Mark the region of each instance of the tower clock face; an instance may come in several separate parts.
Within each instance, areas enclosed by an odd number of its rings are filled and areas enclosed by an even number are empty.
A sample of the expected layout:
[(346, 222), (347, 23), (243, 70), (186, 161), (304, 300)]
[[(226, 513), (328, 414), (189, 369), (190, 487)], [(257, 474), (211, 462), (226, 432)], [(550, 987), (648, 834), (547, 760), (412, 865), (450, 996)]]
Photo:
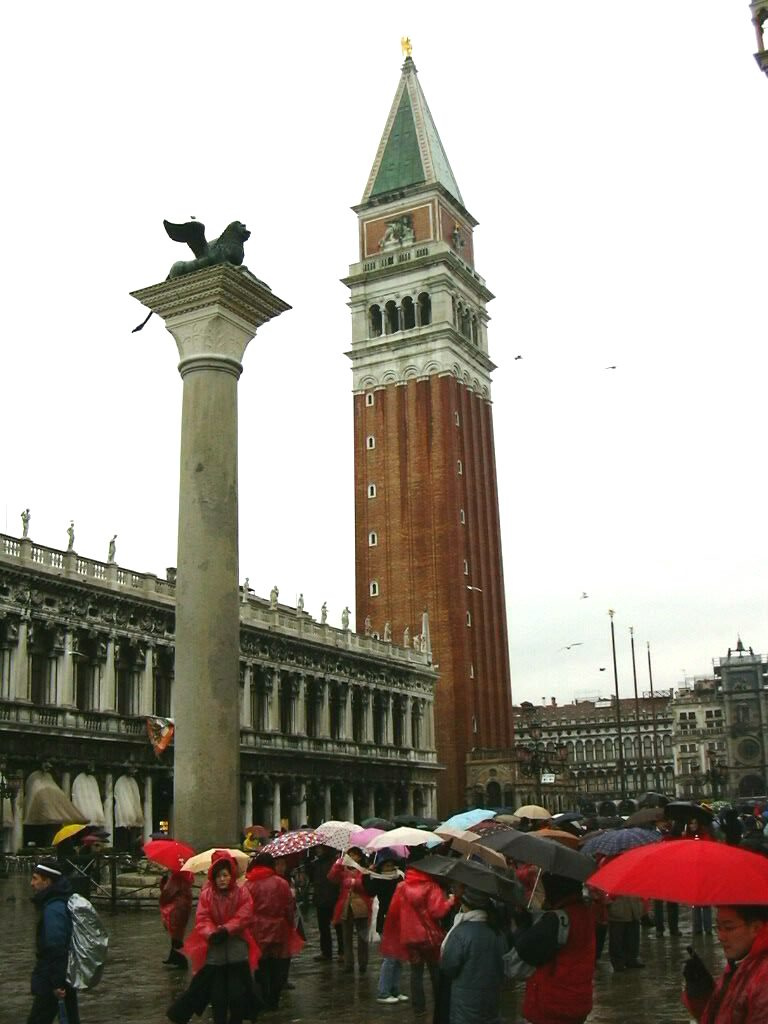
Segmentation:
[(743, 761), (750, 762), (756, 761), (760, 754), (760, 745), (754, 738), (745, 738), (738, 744), (737, 751), (739, 759)]

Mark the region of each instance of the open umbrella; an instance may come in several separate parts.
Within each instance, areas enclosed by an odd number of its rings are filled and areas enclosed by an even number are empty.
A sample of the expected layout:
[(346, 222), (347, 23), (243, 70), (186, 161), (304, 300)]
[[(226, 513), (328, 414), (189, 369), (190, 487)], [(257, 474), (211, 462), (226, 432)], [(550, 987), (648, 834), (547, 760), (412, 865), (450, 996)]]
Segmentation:
[(483, 839), (483, 845), (517, 861), (534, 865), (548, 872), (583, 881), (596, 870), (596, 864), (592, 858), (582, 853), (570, 849), (559, 842), (540, 838), (537, 833), (510, 832), (498, 833)]
[(86, 824), (73, 823), (64, 825), (57, 831), (53, 838), (52, 843), (55, 846), (67, 839), (81, 832), (87, 828)]
[(461, 830), (440, 825), (435, 834), (444, 840), (450, 841), (452, 850), (466, 856), (478, 857), (487, 863), (504, 868), (506, 867), (506, 861), (503, 855), (491, 849), (484, 845), (483, 837), (476, 833), (469, 830)]
[(545, 808), (539, 805), (523, 805), (515, 810), (514, 816), (518, 818), (526, 818), (534, 820), (547, 820), (551, 818), (551, 812)]
[[(235, 861), (237, 865), (239, 875), (243, 875), (246, 871), (249, 860), (249, 855), (243, 851), (234, 849), (221, 847), (222, 848), (213, 848), (193, 856), (180, 865), (180, 870), (187, 871), (194, 873), (200, 873), (207, 872), (211, 865), (213, 854), (219, 850), (223, 850), (231, 855)], [(163, 845), (168, 845), (167, 841), (165, 842), (161, 841)]]
[(477, 808), (456, 814), (443, 822), (441, 827), (446, 827), (466, 830), (471, 826), (481, 821), (494, 818), (495, 812), (492, 810)]
[(144, 843), (143, 848), (146, 858), (172, 871), (179, 871), (182, 865), (195, 856), (195, 850), (188, 845), (176, 840), (149, 840)]
[(535, 834), (538, 838), (543, 838), (558, 842), (571, 849), (578, 850), (580, 845), (580, 838), (572, 833), (555, 828), (543, 828), (538, 830)]
[(467, 831), (481, 835), (488, 835), (507, 830), (513, 826), (494, 819), (485, 819), (469, 827)]
[(573, 810), (569, 811), (563, 812), (552, 816), (552, 821), (559, 825), (565, 823), (582, 821), (585, 817), (585, 814), (580, 811)]
[(321, 824), (315, 831), (320, 843), (341, 851), (346, 850), (350, 845), (350, 836), (353, 832), (360, 831), (360, 826), (352, 822), (332, 820)]
[(277, 837), (263, 847), (261, 852), (271, 854), (274, 858), (288, 856), (292, 854), (302, 852), (312, 847), (323, 844), (323, 840), (319, 838), (314, 830), (301, 830), (285, 833)]
[(590, 837), (583, 842), (581, 849), (583, 853), (593, 856), (613, 856), (641, 846), (657, 843), (661, 841), (662, 837), (660, 833), (645, 828), (627, 828), (605, 831)]
[(388, 831), (396, 827), (395, 823), (387, 819), (372, 817), (362, 821), (361, 825), (363, 829), (372, 828), (380, 829), (384, 831)]
[(646, 807), (638, 810), (628, 817), (626, 823), (627, 827), (640, 827), (652, 824), (661, 820), (664, 818), (664, 810), (659, 807)]
[(711, 809), (704, 807), (700, 804), (687, 801), (671, 801), (666, 804), (664, 810), (665, 818), (678, 822), (686, 823), (694, 819), (711, 823), (714, 817), (714, 813)]
[(475, 891), (508, 903), (521, 905), (524, 901), (522, 885), (515, 879), (511, 879), (492, 870), (484, 865), (471, 861), (459, 860), (438, 855), (431, 855), (418, 862), (418, 870), (457, 884), (461, 884)]
[(394, 846), (413, 846), (424, 845), (431, 842), (438, 845), (443, 841), (441, 837), (430, 831), (410, 827), (402, 826), (388, 832), (384, 832), (375, 838), (366, 846), (367, 850), (371, 851)]
[(698, 906), (768, 903), (768, 859), (758, 854), (717, 842), (683, 839), (644, 846), (627, 852), (599, 869), (590, 879), (590, 885), (612, 894), (685, 903)]
[(647, 792), (637, 798), (638, 809), (656, 807), (662, 808), (671, 801), (670, 799), (662, 794), (653, 792)]
[(268, 839), (271, 835), (271, 831), (264, 826), (259, 824), (253, 824), (244, 829), (244, 833), (258, 839)]

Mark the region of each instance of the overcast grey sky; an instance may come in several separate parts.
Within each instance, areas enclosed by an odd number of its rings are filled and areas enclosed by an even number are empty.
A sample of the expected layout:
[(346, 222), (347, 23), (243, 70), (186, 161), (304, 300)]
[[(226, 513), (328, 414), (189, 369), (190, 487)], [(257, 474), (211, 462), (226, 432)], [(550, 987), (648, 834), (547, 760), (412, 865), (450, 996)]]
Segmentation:
[(104, 558), (113, 532), (120, 565), (160, 573), (175, 562), (181, 384), (174, 342), (155, 318), (139, 336), (129, 333), (144, 313), (128, 292), (161, 280), (180, 253), (164, 234), (161, 220), (201, 219), (213, 236), (235, 218), (252, 228), (246, 263), (294, 308), (261, 331), (246, 354), (240, 389), (241, 574), (263, 596), (275, 582), (288, 603), (302, 590), (309, 613), (327, 599), (332, 622), (354, 597), (352, 412), (347, 291), (338, 281), (357, 257), (357, 218), (348, 207), (359, 202), (399, 77), (401, 34), (410, 34), (420, 79), (467, 206), (480, 222), (475, 234), (476, 265), (495, 295), (488, 341), (498, 368), (493, 391), (514, 698), (535, 701), (607, 692), (611, 681), (608, 607), (615, 608), (622, 694), (632, 692), (627, 627), (635, 626), (645, 690), (645, 640), (652, 642), (657, 687), (708, 671), (741, 631), (745, 643), (766, 652), (765, 408), (766, 356), (765, 244), (768, 82), (752, 60), (755, 44), (747, 0), (704, 0), (693, 9), (681, 0), (647, 0), (642, 6), (595, 0), (554, 8), (545, 2), (360, 4), (137, 3), (15, 5), (6, 12), (1, 77), (6, 102), (5, 123), (0, 528), (18, 535), (21, 509), (31, 507), (33, 540), (62, 548), (71, 517), (81, 555)]

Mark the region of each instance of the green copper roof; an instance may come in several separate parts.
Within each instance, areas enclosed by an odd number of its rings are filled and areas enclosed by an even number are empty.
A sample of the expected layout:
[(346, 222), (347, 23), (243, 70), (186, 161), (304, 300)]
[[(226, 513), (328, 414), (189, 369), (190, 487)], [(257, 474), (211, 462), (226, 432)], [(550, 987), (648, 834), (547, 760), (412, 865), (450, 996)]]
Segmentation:
[(404, 88), (394, 121), (392, 125), (371, 195), (376, 195), (425, 181), (425, 176), (408, 89)]
[(366, 189), (363, 200), (415, 184), (440, 184), (463, 205), (463, 200), (425, 98), (419, 83), (415, 66), (409, 56), (403, 65), (402, 74)]

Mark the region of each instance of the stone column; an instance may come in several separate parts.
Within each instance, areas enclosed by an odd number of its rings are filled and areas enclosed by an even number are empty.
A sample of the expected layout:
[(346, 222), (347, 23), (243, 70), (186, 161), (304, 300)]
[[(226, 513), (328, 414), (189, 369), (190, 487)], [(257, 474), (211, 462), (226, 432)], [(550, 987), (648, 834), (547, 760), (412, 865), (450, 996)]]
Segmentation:
[(427, 735), (427, 742), (423, 745), (433, 751), (435, 747), (435, 735), (434, 712), (434, 701), (431, 700), (426, 703), (425, 728)]
[(395, 797), (393, 789), (391, 785), (388, 789), (388, 802), (387, 813), (386, 817), (391, 821), (395, 814)]
[[(246, 664), (244, 671), (244, 678), (241, 709), (241, 726), (248, 729), (253, 729), (253, 704), (252, 700), (253, 684), (253, 668), (251, 664)], [(246, 824), (252, 824), (251, 821)]]
[(27, 641), (28, 637), (28, 622), (21, 620), (19, 626), (17, 644), (12, 656), (12, 681), (11, 692), (14, 700), (28, 702), (30, 698), (30, 691)]
[(413, 816), (414, 812), (414, 788), (413, 784), (409, 783), (406, 785), (407, 801), (407, 813)]
[(250, 777), (245, 780), (244, 790), (245, 800), (243, 814), (243, 829), (253, 824), (253, 782)]
[(114, 838), (115, 819), (114, 814), (114, 792), (113, 777), (111, 772), (107, 772), (105, 776), (105, 791), (104, 806), (105, 828), (111, 835), (113, 842)]
[(325, 783), (324, 790), (324, 821), (332, 820), (332, 800), (331, 783)]
[(240, 615), (238, 549), (237, 388), (244, 352), (260, 326), (290, 307), (245, 268), (223, 264), (169, 280), (131, 294), (164, 319), (178, 346), (183, 384), (176, 602), (176, 720), (174, 790), (177, 832), (197, 849), (234, 844), (239, 834), (239, 681)]
[[(296, 702), (294, 712), (294, 729), (295, 733), (302, 736), (306, 735), (306, 678), (302, 672), (298, 677), (296, 696)], [(305, 822), (302, 820), (301, 825)]]
[(276, 669), (273, 673), (271, 692), (269, 698), (269, 731), (274, 732), (280, 732), (280, 670)]
[(363, 724), (363, 741), (366, 743), (373, 743), (374, 734), (373, 721), (373, 691), (370, 689), (366, 689), (363, 694), (364, 721)]
[(365, 817), (370, 818), (375, 816), (375, 815), (374, 785), (367, 786), (366, 797)]
[(73, 648), (73, 637), (71, 632), (67, 631), (64, 640), (64, 649), (62, 657), (62, 671), (58, 704), (68, 708), (75, 707), (75, 688), (74, 673), (76, 653)]
[(321, 702), (319, 732), (319, 736), (327, 739), (330, 735), (330, 682), (326, 679), (320, 680), (321, 692)]
[(353, 822), (355, 821), (354, 792), (354, 788), (352, 784), (349, 784), (347, 788), (346, 815), (346, 820)]
[(351, 682), (347, 682), (346, 686), (344, 710), (344, 717), (342, 734), (342, 738), (348, 741), (353, 738), (352, 717), (352, 700), (353, 688)]
[(383, 745), (391, 745), (393, 741), (393, 724), (392, 697), (389, 693), (383, 695), (384, 722), (383, 735)]
[(302, 780), (297, 783), (298, 789), (298, 800), (295, 811), (295, 826), (298, 828), (306, 823), (307, 815), (307, 807), (306, 782)]
[(60, 787), (67, 797), (67, 798), (71, 800), (71, 774), (69, 770), (64, 770), (62, 773)]
[(149, 773), (145, 776), (144, 783), (143, 811), (144, 815), (143, 836), (145, 842), (150, 839), (153, 828), (153, 798), (152, 777)]
[(10, 853), (22, 850), (23, 844), (23, 825), (25, 806), (25, 780), (18, 789), (14, 803), (14, 810), (13, 825), (11, 835)]
[(402, 731), (403, 739), (403, 746), (406, 748), (413, 748), (412, 723), (412, 698), (406, 694), (403, 699), (403, 727)]
[(105, 668), (99, 704), (99, 710), (115, 712), (117, 696), (116, 689), (115, 650), (115, 643), (114, 638), (110, 636), (107, 641), (106, 648), (106, 655)]
[(153, 645), (147, 644), (144, 654), (144, 663), (141, 668), (140, 679), (139, 708), (139, 714), (146, 717), (155, 714), (154, 687), (154, 674), (156, 653)]
[(279, 831), (281, 827), (281, 789), (279, 780), (275, 780), (273, 784), (272, 822), (272, 829)]

